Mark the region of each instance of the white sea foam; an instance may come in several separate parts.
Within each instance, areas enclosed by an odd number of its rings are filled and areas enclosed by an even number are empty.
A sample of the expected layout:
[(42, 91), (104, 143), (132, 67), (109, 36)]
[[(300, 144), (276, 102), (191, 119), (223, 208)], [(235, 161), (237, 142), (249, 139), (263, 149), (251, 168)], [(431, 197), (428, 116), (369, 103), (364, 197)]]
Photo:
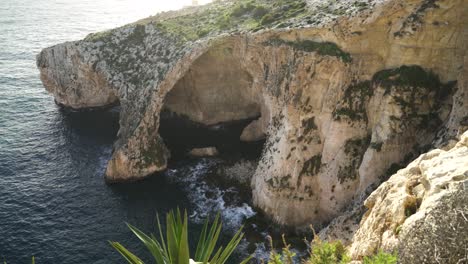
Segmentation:
[(193, 222), (201, 223), (209, 215), (213, 215), (220, 211), (225, 227), (229, 230), (236, 230), (241, 226), (244, 220), (255, 215), (256, 213), (251, 206), (247, 204), (247, 201), (231, 201), (226, 196), (239, 198), (239, 190), (233, 187), (223, 189), (207, 182), (206, 175), (222, 162), (220, 160), (202, 159), (194, 165), (189, 165), (188, 168), (182, 168), (187, 171), (183, 173), (177, 170), (169, 170), (168, 175), (170, 180), (182, 184), (194, 209), (190, 216)]

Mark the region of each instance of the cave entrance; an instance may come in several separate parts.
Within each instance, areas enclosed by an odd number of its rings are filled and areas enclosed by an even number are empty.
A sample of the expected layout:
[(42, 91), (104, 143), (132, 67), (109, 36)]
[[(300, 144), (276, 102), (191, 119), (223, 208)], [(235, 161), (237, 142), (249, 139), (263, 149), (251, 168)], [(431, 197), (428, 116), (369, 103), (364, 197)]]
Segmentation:
[[(171, 152), (172, 160), (183, 157), (192, 149), (197, 148), (216, 147), (221, 155), (240, 156), (244, 158), (256, 158), (260, 156), (265, 137), (260, 125), (252, 125), (258, 123), (262, 115), (259, 93), (253, 89), (253, 77), (242, 68), (240, 56), (235, 55), (235, 48), (227, 43), (223, 45), (213, 48), (196, 60), (187, 72), (166, 95), (160, 116), (160, 128), (159, 132)], [(241, 134), (245, 139), (244, 134), (248, 134), (248, 140), (241, 140)], [(247, 126), (249, 131), (245, 131)]]

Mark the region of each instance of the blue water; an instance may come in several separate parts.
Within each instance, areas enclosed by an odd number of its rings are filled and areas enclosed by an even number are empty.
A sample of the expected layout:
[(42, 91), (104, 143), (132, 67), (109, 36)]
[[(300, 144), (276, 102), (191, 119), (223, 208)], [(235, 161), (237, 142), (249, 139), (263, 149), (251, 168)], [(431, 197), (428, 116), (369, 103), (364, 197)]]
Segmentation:
[(118, 110), (99, 113), (68, 113), (58, 108), (41, 84), (35, 64), (35, 56), (43, 48), (59, 43), (82, 38), (89, 33), (118, 26), (147, 16), (156, 12), (161, 1), (128, 0), (0, 0), (0, 263), (4, 258), (9, 263), (28, 263), (34, 254), (37, 263), (124, 263), (120, 257), (108, 244), (108, 240), (120, 241), (142, 255), (137, 241), (126, 228), (125, 222), (129, 222), (147, 231), (152, 231), (156, 212), (163, 213), (175, 207), (189, 208), (192, 220), (196, 222), (210, 210), (222, 210), (228, 228), (234, 229), (242, 223), (243, 219), (255, 214), (249, 206), (238, 200), (231, 207), (222, 199), (225, 194), (236, 197), (236, 189), (223, 190), (211, 187), (204, 180), (204, 174), (216, 167), (217, 161), (203, 160), (186, 162), (164, 174), (139, 183), (108, 186), (103, 179), (106, 163), (109, 158), (118, 128)]

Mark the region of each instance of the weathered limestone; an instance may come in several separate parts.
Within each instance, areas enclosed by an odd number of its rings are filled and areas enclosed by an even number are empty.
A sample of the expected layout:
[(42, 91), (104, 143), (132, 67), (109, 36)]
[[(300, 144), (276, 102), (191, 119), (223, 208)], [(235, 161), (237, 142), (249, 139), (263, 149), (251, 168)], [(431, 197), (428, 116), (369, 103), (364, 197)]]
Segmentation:
[(235, 43), (226, 42), (226, 44), (214, 46), (207, 52), (194, 61), (187, 73), (178, 81), (165, 98), (164, 105), (168, 110), (177, 114), (182, 115), (193, 121), (207, 125), (212, 125), (224, 122), (254, 118), (260, 115), (260, 110), (257, 93), (252, 89), (252, 76), (241, 67), (241, 59), (237, 56), (233, 56)]
[(266, 130), (264, 124), (263, 119), (258, 119), (260, 120), (255, 120), (245, 127), (240, 137), (240, 140), (246, 142), (253, 142), (265, 139), (266, 135), (265, 132)]
[[(276, 10), (276, 2), (267, 2), (272, 11), (284, 16), (283, 20), (252, 28), (253, 12), (237, 15), (233, 12), (235, 5), (229, 1), (198, 8), (193, 16), (185, 9), (184, 16), (175, 14), (157, 16), (108, 32), (92, 35), (81, 41), (59, 45), (44, 50), (37, 58), (44, 84), (60, 103), (77, 108), (108, 104), (105, 96), (115, 92), (122, 106), (119, 136), (106, 172), (106, 181), (136, 180), (165, 169), (170, 153), (158, 134), (160, 112), (164, 109), (205, 125), (215, 125), (222, 122), (258, 118), (245, 128), (241, 140), (249, 141), (266, 137), (265, 150), (252, 179), (253, 203), (279, 223), (297, 227), (322, 226), (340, 214), (352, 201), (372, 185), (389, 176), (424, 151), (436, 138), (441, 146), (463, 131), (467, 113), (466, 53), (468, 40), (468, 4), (463, 0), (392, 0), (366, 1), (365, 8), (353, 5), (339, 17), (344, 1), (326, 8), (318, 1), (289, 0), (301, 15)], [(223, 28), (216, 27), (229, 22), (217, 20), (217, 15), (232, 12), (232, 23)], [(63, 76), (70, 73), (80, 76), (75, 82)], [(207, 26), (189, 31), (194, 24)]]
[(52, 49), (46, 49), (38, 56), (37, 65), (41, 72), (40, 76), (42, 81), (48, 92), (53, 94), (57, 103), (75, 109), (79, 109), (109, 106), (119, 101), (116, 91), (112, 88), (103, 72), (97, 71), (95, 64), (91, 63), (95, 59), (93, 54), (81, 52), (80, 48), (72, 43), (66, 43), (61, 45), (56, 46)]
[(365, 256), (374, 254), (379, 248), (391, 252), (397, 250), (399, 257), (400, 263), (465, 263), (468, 252), (468, 193), (468, 132), (466, 132), (458, 143), (451, 149), (447, 151), (436, 149), (422, 155), (383, 184), (366, 199), (365, 205), (368, 209), (353, 239), (350, 249), (353, 258), (358, 259)]

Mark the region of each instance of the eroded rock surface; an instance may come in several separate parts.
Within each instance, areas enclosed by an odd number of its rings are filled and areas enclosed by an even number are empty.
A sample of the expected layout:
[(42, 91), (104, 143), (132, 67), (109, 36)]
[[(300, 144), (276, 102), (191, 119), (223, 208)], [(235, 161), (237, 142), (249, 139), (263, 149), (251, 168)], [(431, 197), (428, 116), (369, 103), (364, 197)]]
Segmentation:
[(353, 200), (372, 185), (386, 178), (424, 151), (436, 140), (441, 145), (446, 145), (466, 128), (468, 87), (467, 83), (468, 3), (463, 0), (410, 0), (339, 1), (291, 0), (264, 1), (258, 0), (251, 7), (244, 1), (224, 1), (191, 10), (162, 14), (110, 31), (91, 35), (81, 41), (62, 44), (46, 49), (38, 57), (38, 64), (44, 85), (61, 104), (75, 108), (84, 108), (105, 105), (118, 100), (122, 107), (119, 136), (106, 172), (107, 181), (125, 181), (139, 179), (166, 168), (170, 153), (158, 133), (160, 111), (169, 111), (199, 123), (212, 126), (222, 122), (255, 118), (241, 136), (244, 141), (266, 138), (264, 150), (252, 180), (253, 202), (278, 223), (298, 227), (319, 226), (327, 223), (342, 212)]
[(468, 131), (455, 146), (447, 151), (436, 149), (422, 155), (383, 184), (366, 199), (365, 205), (368, 209), (353, 239), (350, 249), (353, 258), (357, 259), (376, 253), (379, 248), (390, 252), (397, 251), (401, 263), (463, 263), (467, 262), (468, 225)]
[(92, 62), (96, 60), (96, 54), (80, 52), (79, 47), (73, 43), (65, 43), (43, 51), (41, 56), (38, 56), (37, 65), (41, 71), (41, 79), (48, 92), (53, 94), (57, 103), (75, 109), (92, 108), (109, 106), (118, 102), (119, 99), (115, 90), (111, 86), (103, 73), (95, 69), (96, 65)]

